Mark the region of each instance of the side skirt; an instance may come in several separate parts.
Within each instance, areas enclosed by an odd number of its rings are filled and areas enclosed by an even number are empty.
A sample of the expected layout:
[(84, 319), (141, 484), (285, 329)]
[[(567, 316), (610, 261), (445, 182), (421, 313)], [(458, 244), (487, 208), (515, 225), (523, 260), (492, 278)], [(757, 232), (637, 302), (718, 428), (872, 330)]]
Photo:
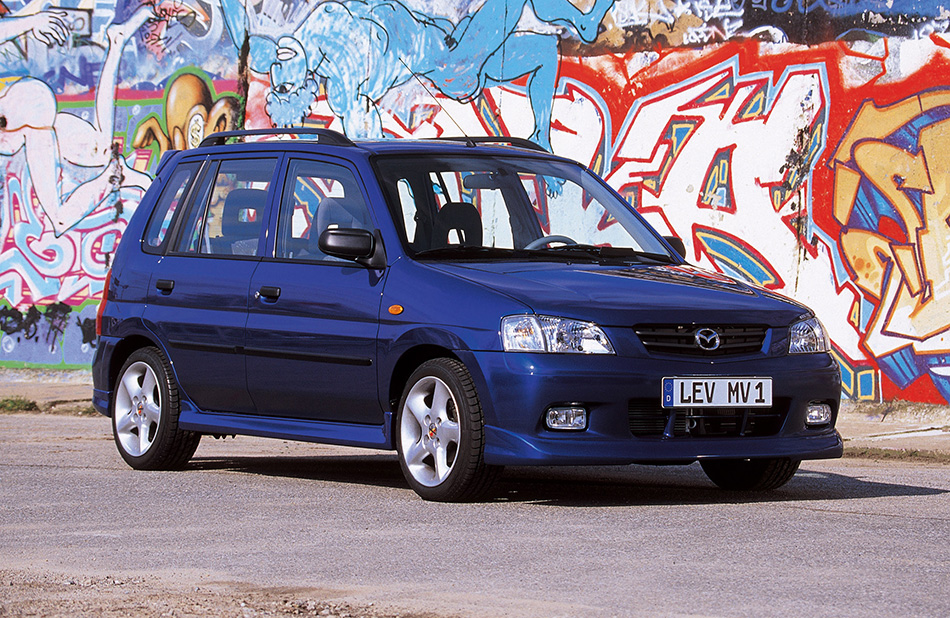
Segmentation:
[(224, 434), (247, 435), (310, 442), (390, 450), (394, 449), (390, 430), (392, 413), (386, 411), (382, 425), (369, 425), (316, 421), (310, 420), (204, 412), (196, 409), (191, 405), (183, 405), (178, 424), (181, 429), (208, 434)]

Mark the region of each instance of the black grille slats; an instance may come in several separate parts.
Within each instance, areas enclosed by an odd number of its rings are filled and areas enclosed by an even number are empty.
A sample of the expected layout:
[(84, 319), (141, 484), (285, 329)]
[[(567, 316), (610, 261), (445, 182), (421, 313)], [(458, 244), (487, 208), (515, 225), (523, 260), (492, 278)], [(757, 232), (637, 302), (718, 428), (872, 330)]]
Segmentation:
[(675, 413), (672, 430), (672, 437), (688, 436), (695, 437), (759, 436), (768, 436), (777, 434), (783, 425), (788, 409), (788, 400), (776, 400), (771, 408), (679, 408), (675, 409), (663, 408), (658, 400), (650, 399), (631, 399), (628, 403), (628, 413), (629, 429), (635, 437), (659, 437), (665, 434), (671, 413)]
[[(664, 433), (668, 419), (668, 412), (659, 406), (659, 402), (654, 400), (639, 400), (633, 399), (628, 402), (628, 414), (630, 431), (637, 436), (658, 436)], [(686, 431), (686, 422), (685, 415), (679, 415), (674, 421), (674, 435), (684, 435)]]
[[(755, 354), (761, 352), (769, 327), (760, 325), (654, 325), (635, 325), (634, 331), (650, 354), (708, 357)], [(697, 344), (696, 337), (697, 331), (714, 331), (718, 336), (718, 346), (714, 349), (705, 349)]]

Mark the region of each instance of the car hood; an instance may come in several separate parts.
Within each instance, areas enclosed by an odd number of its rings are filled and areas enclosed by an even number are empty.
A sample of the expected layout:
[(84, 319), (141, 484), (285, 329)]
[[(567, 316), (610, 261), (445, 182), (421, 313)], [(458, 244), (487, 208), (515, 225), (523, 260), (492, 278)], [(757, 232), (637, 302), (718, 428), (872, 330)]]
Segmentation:
[(774, 326), (787, 326), (809, 310), (803, 305), (778, 295), (722, 275), (687, 265), (609, 265), (535, 262), (516, 263), (506, 262), (450, 263), (428, 263), (433, 268), (473, 282), (505, 294), (523, 303), (536, 313), (588, 320), (604, 325), (617, 326), (645, 323), (665, 323), (688, 324), (700, 322), (759, 324)]

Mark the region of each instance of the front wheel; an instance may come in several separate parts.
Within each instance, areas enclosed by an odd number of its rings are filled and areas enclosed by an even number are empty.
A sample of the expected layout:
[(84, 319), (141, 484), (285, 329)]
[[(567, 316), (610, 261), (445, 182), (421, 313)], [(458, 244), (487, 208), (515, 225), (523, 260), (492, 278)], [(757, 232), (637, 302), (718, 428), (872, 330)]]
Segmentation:
[(794, 476), (800, 465), (800, 460), (784, 459), (777, 458), (773, 459), (726, 459), (700, 460), (703, 470), (710, 480), (722, 489), (742, 491), (765, 491), (775, 489), (785, 484)]
[(195, 452), (200, 440), (200, 434), (179, 429), (178, 418), (180, 413), (178, 388), (167, 360), (157, 348), (150, 347), (136, 350), (121, 368), (112, 399), (113, 434), (116, 445), (123, 459), (133, 468), (147, 470), (172, 470), (182, 468)]
[(396, 442), (401, 468), (412, 489), (424, 499), (445, 502), (458, 502), (478, 499), (489, 487), (502, 468), (484, 464), (484, 430), (482, 410), (472, 378), (463, 364), (455, 359), (439, 358), (424, 363), (410, 377), (399, 405), (396, 424)]

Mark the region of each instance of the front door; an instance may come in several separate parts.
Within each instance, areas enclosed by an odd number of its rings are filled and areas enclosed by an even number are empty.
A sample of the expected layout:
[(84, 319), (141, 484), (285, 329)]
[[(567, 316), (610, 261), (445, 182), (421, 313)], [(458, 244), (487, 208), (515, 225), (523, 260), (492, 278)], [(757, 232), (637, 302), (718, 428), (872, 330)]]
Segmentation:
[(366, 424), (381, 424), (384, 418), (377, 398), (376, 341), (384, 273), (323, 254), (316, 243), (320, 233), (329, 227), (375, 229), (355, 170), (343, 164), (307, 158), (289, 160), (278, 213), (274, 257), (263, 260), (251, 278), (246, 343), (248, 387), (259, 415)]

